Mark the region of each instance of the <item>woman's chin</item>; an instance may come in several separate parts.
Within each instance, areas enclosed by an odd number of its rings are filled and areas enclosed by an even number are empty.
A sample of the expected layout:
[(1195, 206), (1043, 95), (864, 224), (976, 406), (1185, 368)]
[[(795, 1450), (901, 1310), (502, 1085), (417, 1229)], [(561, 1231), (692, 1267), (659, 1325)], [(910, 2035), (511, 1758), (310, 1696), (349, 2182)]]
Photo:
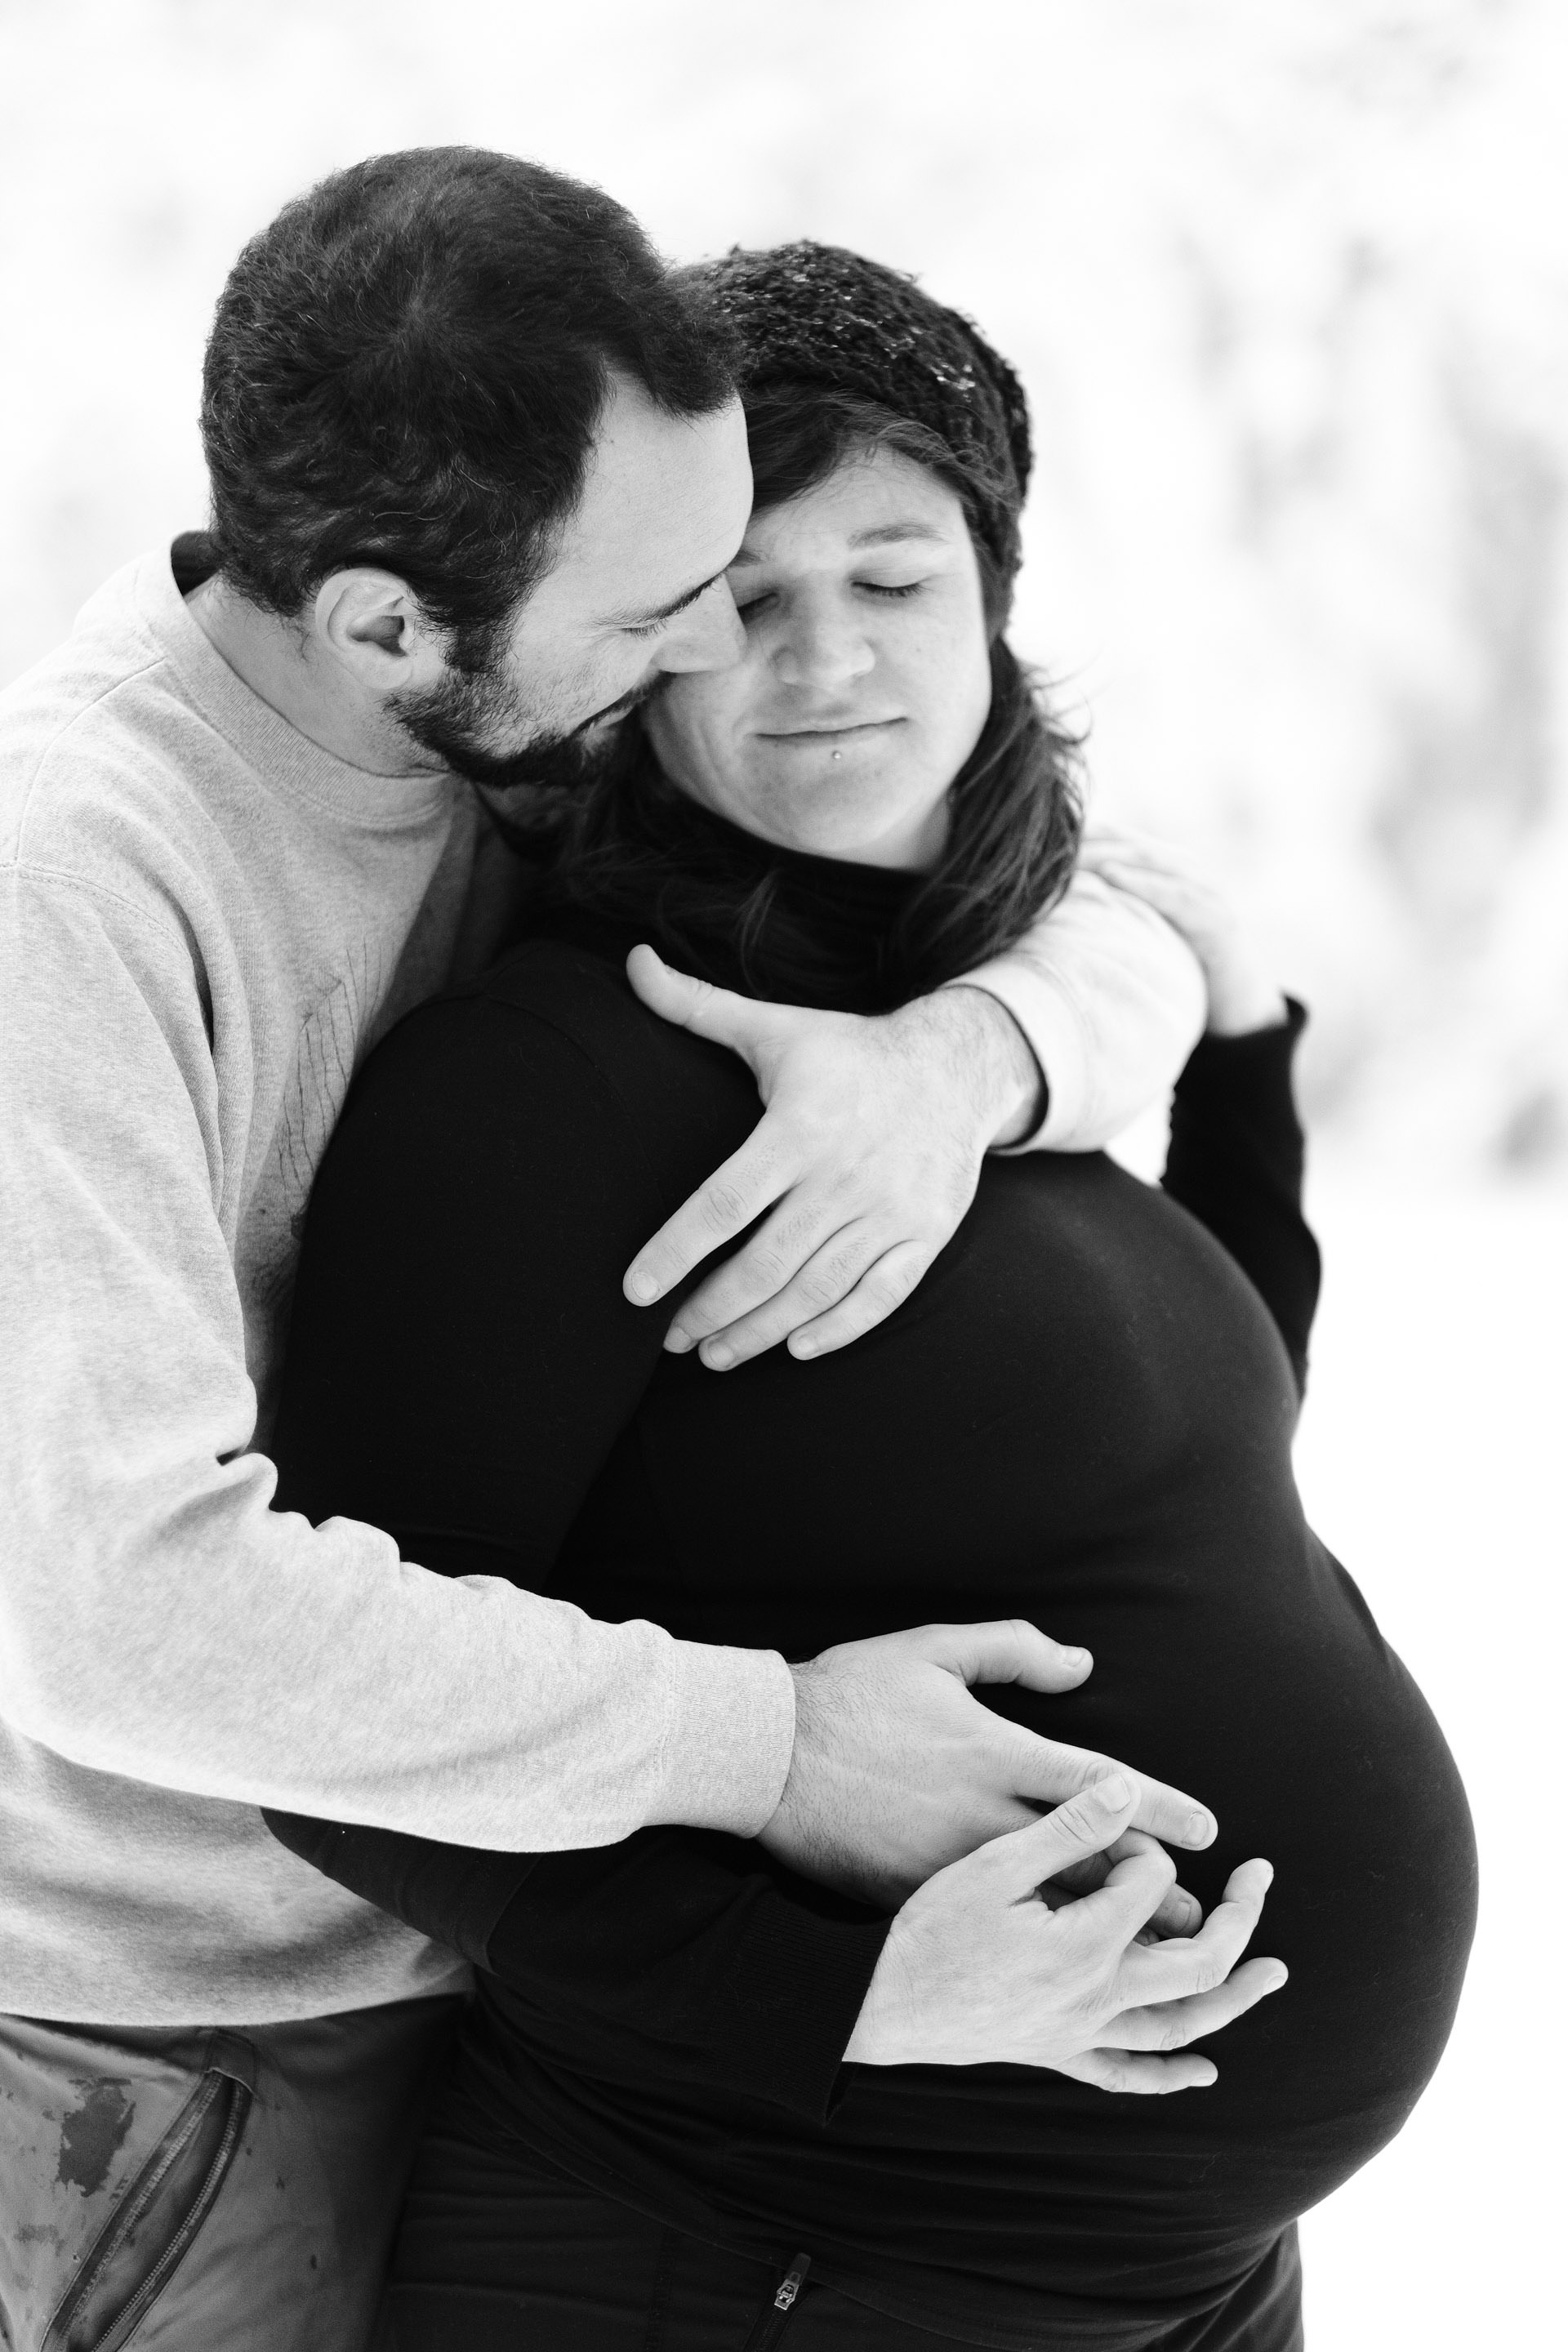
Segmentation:
[(750, 826), (791, 851), (828, 860), (900, 869), (914, 869), (928, 864), (935, 853), (925, 845), (923, 824), (897, 822), (889, 824), (847, 823), (837, 813), (816, 823), (810, 819), (780, 822), (776, 819)]

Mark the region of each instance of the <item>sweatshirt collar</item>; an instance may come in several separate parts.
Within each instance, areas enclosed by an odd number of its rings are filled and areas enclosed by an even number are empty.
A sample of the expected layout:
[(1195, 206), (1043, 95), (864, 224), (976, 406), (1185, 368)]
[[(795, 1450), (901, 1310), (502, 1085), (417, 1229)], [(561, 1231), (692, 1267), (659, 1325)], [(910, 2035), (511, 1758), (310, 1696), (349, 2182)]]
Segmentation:
[(132, 569), (132, 593), (139, 617), (176, 674), (189, 698), (267, 786), (351, 824), (375, 829), (395, 829), (450, 810), (458, 787), (451, 774), (389, 777), (353, 766), (318, 746), (252, 691), (217, 652), (190, 612), (174, 581), (167, 549), (142, 559)]

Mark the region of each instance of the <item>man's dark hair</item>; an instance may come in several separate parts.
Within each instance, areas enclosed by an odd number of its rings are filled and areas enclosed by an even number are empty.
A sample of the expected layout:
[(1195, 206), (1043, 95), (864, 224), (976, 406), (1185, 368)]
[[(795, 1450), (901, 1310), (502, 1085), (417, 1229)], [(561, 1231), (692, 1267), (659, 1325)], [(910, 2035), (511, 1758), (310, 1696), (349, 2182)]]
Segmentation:
[(709, 415), (731, 395), (728, 337), (691, 287), (674, 283), (631, 215), (601, 192), (515, 156), (450, 146), (376, 156), (334, 174), (289, 205), (244, 249), (222, 293), (205, 355), (201, 426), (212, 488), (212, 551), (226, 580), (260, 608), (291, 616), (334, 569), (369, 562), (402, 577), (437, 625), (452, 632), (458, 667), (482, 668), (496, 630), (552, 561), (556, 532), (575, 504), (613, 369), (632, 379), (671, 415)]

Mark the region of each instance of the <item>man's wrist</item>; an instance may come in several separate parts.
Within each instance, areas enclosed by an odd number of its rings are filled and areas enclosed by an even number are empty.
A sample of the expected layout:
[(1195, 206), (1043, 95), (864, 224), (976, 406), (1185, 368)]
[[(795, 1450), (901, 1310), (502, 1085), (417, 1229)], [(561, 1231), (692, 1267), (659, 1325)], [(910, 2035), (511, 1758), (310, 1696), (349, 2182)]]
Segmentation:
[(1015, 1145), (1028, 1139), (1045, 1117), (1048, 1097), (1046, 1079), (1028, 1038), (1008, 1007), (982, 985), (957, 982), (941, 992), (943, 999), (956, 1002), (972, 1034), (974, 1056), (973, 1064), (987, 1128), (986, 1149)]
[(672, 1822), (755, 1836), (774, 1819), (788, 1786), (796, 1727), (796, 1685), (786, 1664), (776, 1653), (675, 1641), (670, 1643), (670, 1709), (662, 1754), (662, 1784), (645, 1814), (645, 1825)]

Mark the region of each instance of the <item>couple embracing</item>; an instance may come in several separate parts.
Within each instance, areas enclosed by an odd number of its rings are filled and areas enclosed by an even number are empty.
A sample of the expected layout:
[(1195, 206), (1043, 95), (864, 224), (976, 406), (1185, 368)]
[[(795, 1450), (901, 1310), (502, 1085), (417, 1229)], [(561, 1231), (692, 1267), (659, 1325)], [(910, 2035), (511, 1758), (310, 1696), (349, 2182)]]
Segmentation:
[[(120, 573), (0, 708), (5, 879), (5, 1557), (1, 1575), (0, 2321), (17, 2352), (343, 2347), (1103, 2347), (1117, 2352), (1284, 2352), (1301, 2342), (1295, 2221), (1395, 2132), (1441, 2054), (1469, 1944), (1475, 1869), (1465, 1801), (1439, 1731), (1350, 1580), (1304, 1526), (1289, 1460), (1317, 1286), (1289, 1069), (1300, 1024), (1215, 899), (1170, 855), (1082, 833), (1073, 750), (1005, 640), (1032, 447), (1017, 380), (973, 326), (879, 264), (805, 244), (670, 274), (608, 198), (510, 157), (447, 149), (383, 158), (324, 182), (246, 248), (219, 304), (204, 379), (213, 524)], [(1098, 1148), (1175, 1080), (1163, 1188), (1127, 1177)], [(1247, 1957), (1274, 1867), (1268, 1950)]]

